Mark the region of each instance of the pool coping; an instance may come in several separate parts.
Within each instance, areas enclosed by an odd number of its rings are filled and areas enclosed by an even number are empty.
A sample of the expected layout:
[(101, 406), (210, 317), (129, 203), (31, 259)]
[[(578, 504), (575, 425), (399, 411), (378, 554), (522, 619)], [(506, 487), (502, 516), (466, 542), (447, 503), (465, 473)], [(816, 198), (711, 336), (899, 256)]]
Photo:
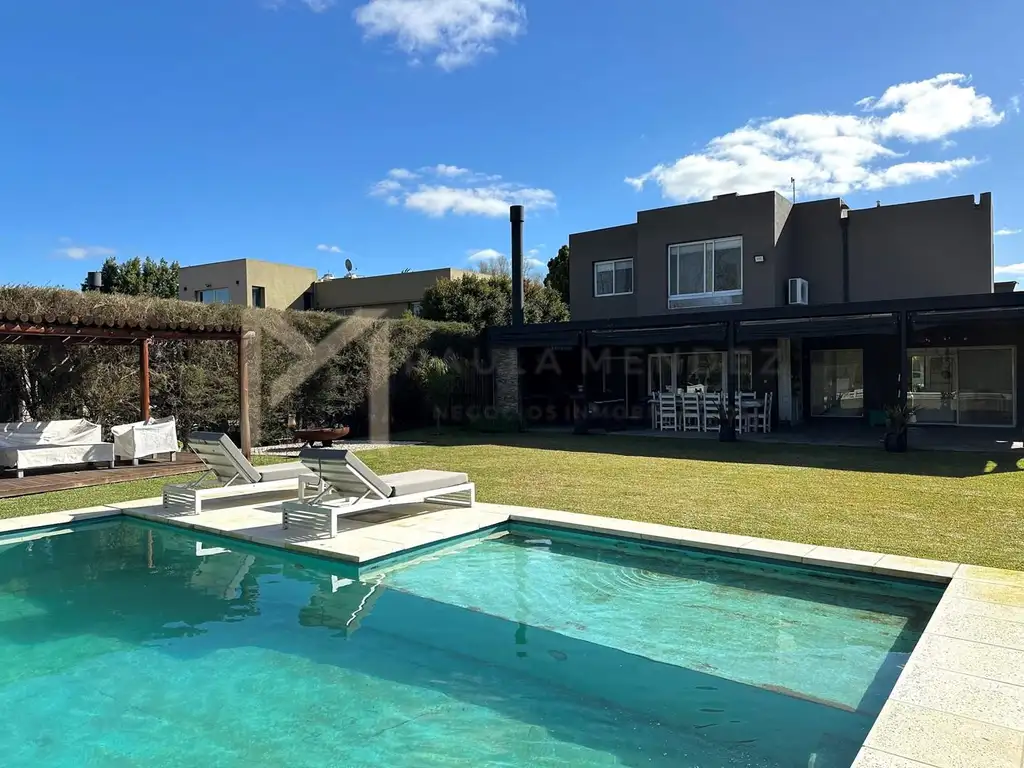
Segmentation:
[(351, 526), (334, 540), (293, 538), (279, 535), (280, 524), (268, 525), (274, 507), (245, 506), (206, 511), (200, 516), (173, 516), (163, 512), (159, 497), (96, 507), (0, 520), (0, 535), (60, 528), (121, 515), (363, 566), (389, 559), (509, 523), (531, 524), (652, 543), (929, 582), (945, 588), (937, 607), (860, 750), (852, 768), (959, 768), (966, 766), (1021, 768), (1024, 763), (1024, 572), (714, 532), (552, 510), (479, 503), (472, 509), (445, 510)]

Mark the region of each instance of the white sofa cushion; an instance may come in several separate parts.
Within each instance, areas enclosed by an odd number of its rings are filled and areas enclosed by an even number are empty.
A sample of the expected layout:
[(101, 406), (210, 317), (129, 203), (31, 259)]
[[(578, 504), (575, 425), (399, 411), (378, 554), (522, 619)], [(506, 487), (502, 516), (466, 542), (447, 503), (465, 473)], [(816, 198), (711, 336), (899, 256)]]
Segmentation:
[(16, 448), (40, 446), (99, 444), (103, 442), (101, 426), (83, 419), (53, 421), (0, 423), (0, 448)]
[(175, 420), (173, 416), (111, 427), (114, 440), (115, 453), (119, 458), (136, 459), (163, 453), (173, 453), (178, 451), (178, 445)]

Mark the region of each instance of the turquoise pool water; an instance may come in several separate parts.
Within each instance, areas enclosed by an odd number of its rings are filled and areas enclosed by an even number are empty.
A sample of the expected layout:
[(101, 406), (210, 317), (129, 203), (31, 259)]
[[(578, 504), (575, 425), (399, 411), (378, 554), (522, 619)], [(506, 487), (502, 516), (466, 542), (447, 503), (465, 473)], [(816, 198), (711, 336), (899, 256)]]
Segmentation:
[(124, 520), (41, 536), (0, 538), (0, 751), (4, 766), (390, 766), (640, 766), (824, 768), (849, 765), (940, 595), (939, 589), (690, 554), (530, 529), (468, 542), (359, 575), (340, 566), (263, 549), (246, 548)]

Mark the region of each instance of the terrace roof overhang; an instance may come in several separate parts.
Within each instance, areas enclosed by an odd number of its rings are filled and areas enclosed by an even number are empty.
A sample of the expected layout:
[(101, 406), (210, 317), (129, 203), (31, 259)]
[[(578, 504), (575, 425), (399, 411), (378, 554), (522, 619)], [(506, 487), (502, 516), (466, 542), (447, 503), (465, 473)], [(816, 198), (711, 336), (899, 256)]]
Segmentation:
[(666, 343), (666, 338), (675, 341), (699, 340), (695, 336), (709, 337), (718, 333), (717, 328), (732, 324), (738, 340), (787, 336), (818, 336), (899, 333), (901, 315), (916, 328), (925, 327), (922, 323), (946, 324), (974, 320), (987, 321), (1024, 321), (1024, 292), (1014, 292), (883, 300), (806, 306), (796, 305), (768, 308), (736, 308), (708, 309), (634, 317), (626, 317), (557, 323), (493, 327), (487, 328), (486, 341), (492, 347), (537, 347), (554, 346), (552, 339), (560, 340), (558, 345), (612, 343), (621, 345), (625, 339), (633, 346), (633, 338), (652, 339), (651, 344)]

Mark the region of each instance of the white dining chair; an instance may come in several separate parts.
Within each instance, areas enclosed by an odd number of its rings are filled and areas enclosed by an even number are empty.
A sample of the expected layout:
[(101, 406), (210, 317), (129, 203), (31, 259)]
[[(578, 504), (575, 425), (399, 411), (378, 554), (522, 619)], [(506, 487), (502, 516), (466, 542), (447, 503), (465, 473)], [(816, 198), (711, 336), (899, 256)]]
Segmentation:
[(720, 428), (720, 407), (722, 400), (720, 393), (706, 393), (703, 397), (704, 425), (704, 431), (718, 431)]
[(734, 421), (736, 428), (739, 433), (747, 432), (751, 431), (756, 420), (756, 401), (754, 393), (741, 391), (734, 394), (734, 402), (735, 406)]
[(700, 431), (702, 420), (700, 396), (696, 393), (686, 393), (682, 395), (682, 427), (683, 431)]
[(661, 392), (658, 396), (657, 406), (658, 414), (658, 429), (665, 431), (675, 431), (679, 430), (678, 410), (676, 397), (674, 393)]
[(759, 409), (755, 429), (765, 433), (771, 432), (772, 422), (772, 415), (773, 393), (769, 391), (765, 394), (763, 407)]

